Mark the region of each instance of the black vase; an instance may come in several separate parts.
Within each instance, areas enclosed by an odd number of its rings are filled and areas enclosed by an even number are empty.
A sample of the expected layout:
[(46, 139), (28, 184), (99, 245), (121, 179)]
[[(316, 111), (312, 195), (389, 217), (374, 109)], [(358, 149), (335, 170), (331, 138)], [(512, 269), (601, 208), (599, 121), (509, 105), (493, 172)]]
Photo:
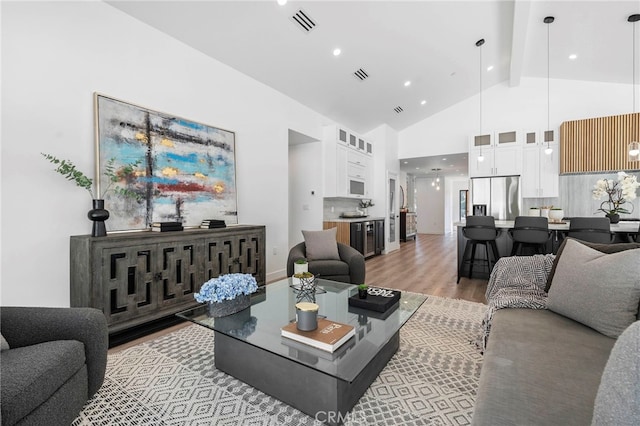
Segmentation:
[(365, 299), (367, 298), (368, 290), (369, 289), (358, 289), (358, 295), (360, 299)]
[(104, 221), (109, 218), (109, 212), (104, 209), (104, 199), (93, 199), (93, 209), (88, 212), (88, 218), (93, 221), (92, 237), (102, 237), (107, 235)]
[(611, 224), (615, 224), (619, 222), (620, 220), (620, 215), (616, 213), (610, 213), (605, 216), (608, 217), (610, 221)]

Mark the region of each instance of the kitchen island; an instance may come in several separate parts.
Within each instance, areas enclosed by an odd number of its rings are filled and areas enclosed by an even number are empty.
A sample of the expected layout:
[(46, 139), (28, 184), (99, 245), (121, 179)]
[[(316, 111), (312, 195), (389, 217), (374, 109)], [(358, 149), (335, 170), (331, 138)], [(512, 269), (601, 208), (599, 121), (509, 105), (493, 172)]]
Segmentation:
[[(495, 225), (499, 232), (496, 242), (500, 256), (505, 257), (510, 255), (513, 243), (511, 238), (508, 233), (508, 230), (514, 227), (514, 221), (496, 220)], [(570, 229), (570, 221), (565, 221), (561, 223), (555, 223), (549, 222), (549, 228), (552, 232), (551, 238), (547, 246), (547, 253), (556, 253), (556, 252), (564, 237), (564, 233)], [(618, 223), (610, 225), (610, 230), (615, 233), (615, 242), (628, 242), (627, 238), (629, 234), (638, 232), (640, 221), (622, 221)], [(464, 222), (455, 222), (453, 225), (457, 227), (457, 235), (458, 239), (457, 248), (458, 271), (459, 270), (462, 260), (467, 239), (462, 235), (462, 228), (467, 224)], [(480, 271), (481, 268), (474, 268), (474, 277), (481, 277), (488, 278), (489, 273)], [(476, 257), (480, 259), (486, 258), (485, 251), (479, 248), (476, 252)], [(468, 270), (462, 271), (462, 276), (468, 275)]]

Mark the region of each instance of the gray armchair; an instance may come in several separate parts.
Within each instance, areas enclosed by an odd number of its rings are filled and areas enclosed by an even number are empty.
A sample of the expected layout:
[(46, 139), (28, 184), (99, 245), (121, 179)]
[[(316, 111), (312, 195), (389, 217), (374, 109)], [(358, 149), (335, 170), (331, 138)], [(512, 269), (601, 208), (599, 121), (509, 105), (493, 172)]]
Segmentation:
[[(355, 249), (345, 244), (337, 243), (340, 260), (310, 260), (308, 263), (308, 271), (324, 279), (355, 284), (360, 284), (365, 283), (365, 260), (363, 255)], [(297, 260), (306, 258), (306, 247), (304, 241), (293, 247), (290, 251), (287, 262), (287, 276), (292, 276), (294, 271), (294, 264)]]
[(0, 312), (0, 330), (10, 348), (0, 351), (0, 372), (2, 379), (0, 386), (2, 425), (37, 425), (46, 424), (57, 425), (70, 424), (77, 416), (86, 402), (102, 385), (106, 369), (108, 338), (106, 319), (101, 311), (91, 308), (1, 307)]

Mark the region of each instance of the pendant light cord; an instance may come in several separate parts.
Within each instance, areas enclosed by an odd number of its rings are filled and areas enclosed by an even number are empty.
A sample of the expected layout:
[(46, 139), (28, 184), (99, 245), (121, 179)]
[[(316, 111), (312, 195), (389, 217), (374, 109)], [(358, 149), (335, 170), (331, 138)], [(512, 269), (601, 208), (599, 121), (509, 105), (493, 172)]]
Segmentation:
[[(550, 129), (550, 26), (551, 25), (547, 24), (547, 133)], [(549, 140), (547, 140), (548, 146), (549, 148)]]

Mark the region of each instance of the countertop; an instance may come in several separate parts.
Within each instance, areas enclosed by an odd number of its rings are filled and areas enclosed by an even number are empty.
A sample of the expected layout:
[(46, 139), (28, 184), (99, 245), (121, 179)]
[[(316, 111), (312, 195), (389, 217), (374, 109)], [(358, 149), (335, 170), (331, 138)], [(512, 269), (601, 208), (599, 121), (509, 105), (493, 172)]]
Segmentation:
[(351, 218), (341, 218), (327, 219), (323, 219), (323, 222), (344, 222), (348, 223), (357, 222), (362, 222), (378, 220), (385, 220), (385, 217), (367, 216), (363, 217)]
[[(622, 221), (618, 223), (610, 225), (610, 230), (614, 232), (637, 232), (640, 225), (640, 221)], [(509, 229), (514, 227), (514, 221), (510, 221), (496, 220), (495, 222), (496, 228), (501, 229)], [(557, 224), (549, 222), (549, 230), (569, 230), (569, 221), (564, 221), (567, 223)], [(466, 224), (466, 222), (455, 222), (454, 226), (460, 227), (464, 227)]]

